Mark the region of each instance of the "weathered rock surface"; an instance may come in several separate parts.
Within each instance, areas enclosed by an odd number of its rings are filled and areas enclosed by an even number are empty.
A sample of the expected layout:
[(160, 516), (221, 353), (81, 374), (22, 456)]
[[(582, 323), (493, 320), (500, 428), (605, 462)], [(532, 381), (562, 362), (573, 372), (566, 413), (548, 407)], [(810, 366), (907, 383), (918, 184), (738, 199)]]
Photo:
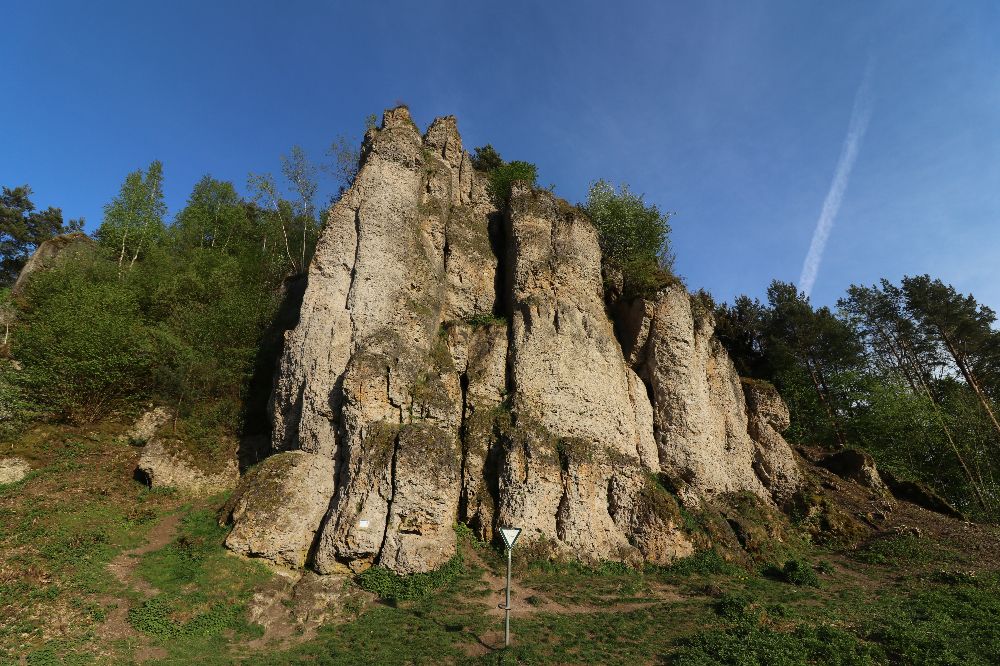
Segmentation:
[[(675, 497), (659, 482), (662, 474), (685, 481), (691, 498), (747, 489), (769, 502), (780, 501), (797, 483), (795, 460), (775, 426), (775, 405), (762, 405), (749, 416), (743, 389), (724, 350), (713, 337), (710, 318), (694, 315), (684, 288), (668, 288), (657, 300), (621, 306), (631, 314), (613, 324), (607, 313), (597, 232), (583, 214), (551, 194), (516, 184), (502, 214), (487, 195), (486, 176), (474, 170), (451, 117), (439, 118), (422, 137), (404, 107), (386, 111), (381, 127), (366, 134), (357, 180), (331, 211), (311, 265), (298, 324), (287, 336), (274, 396), (272, 451), (297, 451), (329, 461), (326, 515), (317, 514), (316, 487), (296, 481), (284, 484), (285, 501), (300, 518), (295, 539), (316, 530), (310, 563), (320, 572), (355, 571), (381, 564), (403, 574), (429, 570), (446, 562), (455, 552), (455, 521), (467, 522), (482, 538), (493, 539), (497, 527), (515, 525), (525, 530), (522, 543), (537, 542), (559, 555), (598, 560), (667, 562), (694, 551)], [(249, 501), (233, 517), (242, 544), (269, 522), (267, 510)], [(291, 562), (270, 545), (252, 553)]]
[(748, 424), (748, 433), (756, 446), (754, 470), (779, 505), (785, 506), (803, 485), (804, 476), (792, 450), (780, 434), (790, 426), (790, 416), (788, 408), (774, 387), (766, 382), (743, 379), (742, 384), (746, 405)]
[(778, 432), (787, 426), (787, 410), (776, 393), (766, 396), (754, 387), (750, 387), (751, 407), (749, 411), (743, 385), (728, 355), (714, 335), (714, 322), (710, 312), (701, 310), (681, 284), (662, 289), (655, 300), (638, 299), (618, 306), (618, 329), (626, 355), (652, 393), (655, 435), (661, 470), (674, 480), (685, 500), (696, 504), (700, 498), (747, 491), (768, 502), (785, 502), (801, 484), (801, 475), (792, 450)]
[(145, 444), (154, 438), (159, 430), (165, 426), (173, 417), (171, 411), (161, 406), (148, 410), (139, 417), (126, 435), (128, 442), (137, 445)]
[(328, 457), (300, 451), (288, 451), (269, 457), (244, 477), (223, 509), (223, 521), (233, 521), (235, 526), (224, 542), (230, 549), (248, 556), (265, 558), (276, 563), (292, 567), (302, 567), (313, 542), (317, 527), (325, 514), (334, 491), (333, 474), (333, 460)]
[(191, 455), (182, 441), (176, 439), (153, 437), (143, 448), (136, 470), (137, 475), (152, 488), (171, 487), (192, 495), (207, 495), (217, 493), (234, 486), (239, 478), (239, 473), (234, 450), (231, 458), (213, 465), (208, 469)]
[(30, 464), (24, 459), (17, 457), (5, 457), (0, 459), (0, 485), (5, 485), (15, 483), (23, 479), (31, 470)]
[(73, 232), (51, 238), (43, 242), (37, 247), (20, 272), (17, 279), (11, 289), (11, 295), (16, 296), (24, 290), (32, 274), (53, 267), (61, 259), (92, 251), (96, 246), (95, 241), (82, 232)]
[(843, 478), (854, 481), (862, 485), (888, 495), (889, 490), (881, 477), (873, 458), (865, 452), (857, 449), (846, 449), (827, 456), (819, 460), (817, 464)]

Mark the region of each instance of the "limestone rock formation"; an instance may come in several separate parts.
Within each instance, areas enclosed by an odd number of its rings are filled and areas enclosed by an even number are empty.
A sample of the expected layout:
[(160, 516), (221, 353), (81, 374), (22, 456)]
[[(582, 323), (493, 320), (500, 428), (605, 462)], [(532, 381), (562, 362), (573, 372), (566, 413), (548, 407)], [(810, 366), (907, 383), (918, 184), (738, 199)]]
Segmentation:
[(245, 476), (223, 510), (223, 519), (235, 521), (235, 527), (226, 538), (225, 545), (231, 549), (249, 556), (263, 557), (276, 563), (298, 568), (304, 565), (318, 526), (326, 512), (334, 489), (333, 476), (334, 462), (329, 457), (298, 451), (288, 451), (269, 457)]
[(23, 479), (31, 471), (31, 467), (29, 463), (23, 459), (18, 457), (5, 457), (0, 459), (0, 485), (5, 485), (15, 483)]
[(651, 392), (660, 468), (673, 479), (683, 498), (695, 504), (702, 498), (746, 490), (768, 502), (784, 502), (794, 494), (803, 481), (793, 452), (779, 434), (788, 424), (787, 409), (773, 390), (766, 392), (758, 385), (744, 385), (720, 342), (715, 338), (712, 314), (697, 303), (680, 284), (663, 289), (654, 300), (639, 299), (618, 305), (618, 326), (625, 354)]
[(136, 475), (152, 488), (171, 487), (192, 495), (208, 495), (220, 492), (235, 485), (239, 477), (235, 454), (235, 450), (230, 458), (208, 468), (195, 459), (181, 440), (168, 438), (154, 437), (145, 444), (137, 466)]
[(790, 448), (781, 435), (790, 426), (790, 416), (788, 408), (772, 384), (743, 378), (742, 385), (747, 410), (748, 432), (755, 445), (755, 457), (754, 470), (771, 493), (774, 500), (784, 507), (804, 483), (804, 476)]
[[(290, 481), (282, 489), (289, 512), (279, 514), (248, 499), (236, 513), (231, 547), (287, 563), (299, 562), (280, 553), (301, 553), (304, 536), (316, 532), (309, 563), (320, 572), (358, 571), (377, 563), (401, 573), (425, 571), (444, 564), (455, 552), (454, 523), (465, 522), (487, 540), (503, 525), (524, 528), (522, 539), (559, 555), (595, 560), (667, 562), (694, 551), (675, 496), (665, 488), (683, 480), (685, 501), (746, 489), (773, 505), (794, 491), (799, 478), (793, 454), (781, 437), (777, 406), (755, 398), (751, 411), (731, 362), (713, 336), (710, 317), (695, 314), (688, 292), (679, 286), (664, 290), (656, 300), (619, 304), (612, 322), (605, 300), (600, 246), (594, 227), (582, 212), (548, 193), (515, 183), (509, 204), (500, 211), (488, 195), (486, 175), (474, 170), (452, 117), (438, 118), (422, 136), (403, 107), (386, 111), (381, 127), (366, 133), (356, 182), (332, 209), (310, 267), (298, 325), (287, 334), (273, 399), (273, 452), (291, 451), (328, 461), (326, 516), (316, 512), (318, 484)], [(298, 514), (298, 528), (269, 527)], [(246, 546), (259, 530), (265, 547)]]
[(22, 269), (11, 289), (11, 295), (16, 296), (24, 290), (32, 274), (50, 268), (63, 258), (75, 256), (85, 252), (92, 252), (96, 247), (96, 243), (83, 232), (72, 232), (51, 238), (41, 243), (35, 250)]

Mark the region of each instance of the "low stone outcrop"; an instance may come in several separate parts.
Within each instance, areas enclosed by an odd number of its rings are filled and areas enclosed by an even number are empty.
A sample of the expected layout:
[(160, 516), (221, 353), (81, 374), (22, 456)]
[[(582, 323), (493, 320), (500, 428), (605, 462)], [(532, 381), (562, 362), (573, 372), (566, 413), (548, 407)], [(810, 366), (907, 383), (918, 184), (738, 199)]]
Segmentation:
[(958, 510), (945, 499), (923, 483), (899, 478), (887, 470), (883, 470), (879, 473), (889, 490), (895, 498), (915, 504), (928, 510), (962, 520), (968, 520), (964, 513)]
[(235, 485), (239, 478), (239, 474), (234, 450), (231, 458), (209, 465), (199, 462), (188, 450), (183, 441), (177, 439), (154, 437), (143, 448), (136, 470), (136, 476), (151, 488), (170, 487), (192, 495), (208, 495), (220, 492)]
[(223, 522), (233, 522), (235, 526), (225, 540), (226, 546), (236, 552), (252, 557), (261, 557), (286, 566), (300, 567), (304, 565), (318, 526), (326, 512), (334, 490), (333, 475), (333, 461), (327, 457), (300, 451), (289, 451), (272, 456), (253, 468), (242, 480), (222, 511)]
[[(487, 177), (473, 168), (452, 117), (438, 118), (422, 136), (403, 107), (386, 111), (381, 126), (365, 134), (357, 180), (330, 212), (313, 260), (297, 326), (287, 334), (274, 396), (272, 452), (295, 451), (329, 460), (328, 511), (318, 516), (315, 488), (297, 482), (285, 484), (285, 500), (301, 518), (297, 537), (316, 531), (309, 562), (318, 572), (357, 571), (376, 564), (404, 573), (425, 571), (444, 564), (455, 552), (454, 522), (466, 522), (484, 539), (493, 539), (499, 526), (523, 527), (522, 543), (535, 542), (555, 555), (585, 559), (665, 563), (694, 551), (676, 496), (661, 484), (664, 474), (694, 503), (721, 493), (749, 490), (774, 507), (797, 483), (794, 458), (775, 426), (775, 404), (749, 412), (742, 386), (707, 317), (694, 312), (687, 292), (680, 285), (664, 290), (657, 299), (623, 304), (612, 321), (607, 312), (598, 235), (585, 214), (549, 193), (515, 183), (509, 204), (501, 212), (487, 193)], [(268, 511), (248, 501), (233, 517), (241, 545), (267, 522)], [(291, 562), (270, 545), (255, 554)]]
[(95, 241), (82, 232), (72, 232), (51, 238), (41, 243), (35, 250), (22, 269), (11, 289), (11, 296), (17, 296), (24, 290), (32, 274), (51, 268), (64, 258), (72, 257), (91, 252), (97, 247)]
[(855, 482), (884, 494), (889, 494), (889, 490), (883, 480), (877, 468), (874, 459), (867, 453), (858, 449), (846, 449), (829, 455), (819, 460), (817, 464), (841, 477)]
[(6, 485), (18, 482), (25, 478), (32, 468), (26, 460), (18, 457), (5, 457), (0, 459), (0, 485)]

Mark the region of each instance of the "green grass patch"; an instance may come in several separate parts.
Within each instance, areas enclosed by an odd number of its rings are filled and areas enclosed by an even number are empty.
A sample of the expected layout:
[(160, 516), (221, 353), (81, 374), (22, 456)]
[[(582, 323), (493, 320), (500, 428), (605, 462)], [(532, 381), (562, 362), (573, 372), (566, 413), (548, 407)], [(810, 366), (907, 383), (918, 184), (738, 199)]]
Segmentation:
[(134, 628), (152, 638), (170, 653), (171, 658), (185, 659), (195, 655), (209, 653), (219, 663), (225, 663), (229, 647), (262, 634), (262, 628), (246, 623), (245, 608), (255, 587), (267, 581), (272, 574), (263, 564), (230, 556), (221, 545), (227, 530), (218, 526), (213, 510), (188, 508), (180, 522), (177, 535), (167, 546), (144, 556), (135, 572), (157, 590), (158, 594), (135, 605), (129, 610), (128, 621)]
[(361, 573), (357, 578), (359, 586), (383, 599), (400, 601), (420, 598), (437, 589), (447, 586), (456, 580), (463, 568), (463, 557), (457, 553), (445, 565), (431, 572), (406, 575), (397, 574), (384, 567), (374, 566)]
[(922, 564), (937, 561), (957, 559), (955, 554), (948, 550), (924, 538), (907, 534), (901, 534), (878, 538), (869, 542), (860, 548), (854, 553), (854, 557), (860, 561), (870, 564), (885, 565), (889, 564), (910, 563)]
[(981, 575), (965, 573), (942, 572), (932, 578), (943, 582), (923, 584), (911, 594), (899, 594), (882, 600), (876, 605), (866, 634), (868, 639), (882, 644), (896, 664), (941, 664), (971, 666), (996, 664), (1000, 651), (1000, 574), (994, 572)]

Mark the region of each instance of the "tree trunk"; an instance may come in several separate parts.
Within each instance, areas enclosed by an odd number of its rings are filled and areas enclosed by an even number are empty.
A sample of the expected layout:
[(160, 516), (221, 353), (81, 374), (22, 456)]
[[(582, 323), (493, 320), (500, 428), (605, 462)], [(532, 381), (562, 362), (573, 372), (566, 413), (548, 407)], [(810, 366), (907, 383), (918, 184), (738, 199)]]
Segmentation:
[(122, 234), (122, 242), (121, 249), (118, 261), (118, 265), (119, 277), (121, 277), (122, 273), (123, 260), (125, 255), (126, 245), (126, 241), (128, 230), (127, 226), (123, 228)]
[(826, 412), (832, 426), (840, 448), (846, 448), (846, 440), (840, 428), (839, 423), (835, 415), (829, 402), (822, 382), (812, 360), (807, 357), (806, 364), (817, 395)]
[(998, 435), (1000, 435), (1000, 423), (992, 409), (986, 396), (979, 385), (977, 379), (971, 369), (966, 362), (964, 357), (954, 345), (949, 337), (939, 325), (938, 330), (950, 354), (969, 385), (975, 393)]

